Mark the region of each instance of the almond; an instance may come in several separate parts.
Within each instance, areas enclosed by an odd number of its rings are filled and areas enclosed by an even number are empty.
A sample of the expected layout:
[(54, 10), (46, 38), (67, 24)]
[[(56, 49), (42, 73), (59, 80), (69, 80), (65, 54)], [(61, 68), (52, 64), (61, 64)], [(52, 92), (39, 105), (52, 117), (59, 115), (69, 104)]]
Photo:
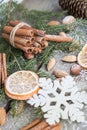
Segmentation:
[(61, 78), (67, 76), (68, 74), (66, 71), (62, 70), (54, 70), (53, 73), (57, 78)]
[(0, 107), (0, 125), (3, 126), (5, 124), (6, 120), (6, 112), (4, 108), (2, 107)]
[(66, 55), (68, 56), (64, 56), (61, 60), (65, 62), (71, 62), (69, 63), (73, 62), (76, 62), (77, 61), (77, 57), (74, 55)]
[(47, 25), (51, 26), (55, 26), (60, 24), (60, 22), (58, 21), (53, 21), (55, 20), (48, 22)]
[(56, 62), (55, 58), (51, 58), (53, 59), (50, 59), (47, 65), (47, 70), (49, 71), (55, 66)]

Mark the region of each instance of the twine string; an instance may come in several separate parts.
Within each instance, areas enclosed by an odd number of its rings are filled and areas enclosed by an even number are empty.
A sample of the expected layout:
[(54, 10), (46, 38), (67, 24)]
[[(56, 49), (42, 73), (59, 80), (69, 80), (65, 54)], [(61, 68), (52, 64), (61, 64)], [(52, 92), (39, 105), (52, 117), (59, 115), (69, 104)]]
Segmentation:
[(16, 31), (25, 25), (29, 27), (31, 27), (31, 26), (23, 22), (21, 22), (14, 27), (13, 28), (10, 34), (10, 43), (13, 47), (17, 48), (15, 46), (14, 40), (16, 32)]

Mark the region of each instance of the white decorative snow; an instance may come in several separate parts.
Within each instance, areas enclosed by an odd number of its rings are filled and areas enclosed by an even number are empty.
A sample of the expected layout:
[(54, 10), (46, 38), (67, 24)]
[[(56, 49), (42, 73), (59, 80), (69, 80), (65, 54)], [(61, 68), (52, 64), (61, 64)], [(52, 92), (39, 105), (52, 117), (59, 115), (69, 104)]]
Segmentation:
[(57, 80), (52, 81), (51, 79), (41, 78), (39, 80), (39, 85), (41, 88), (36, 96), (36, 94), (30, 99), (26, 102), (35, 107), (39, 107), (40, 106), (42, 111), (44, 112), (44, 117), (49, 124), (55, 124), (56, 122), (60, 122), (60, 119), (68, 120), (69, 119), (71, 121), (84, 122), (85, 120), (84, 116), (84, 112), (82, 110), (84, 106), (84, 104), (87, 104), (87, 93), (85, 91), (81, 92), (80, 91), (76, 85), (76, 83), (72, 77), (70, 76), (66, 76), (64, 79), (63, 77), (61, 82), (60, 82)]

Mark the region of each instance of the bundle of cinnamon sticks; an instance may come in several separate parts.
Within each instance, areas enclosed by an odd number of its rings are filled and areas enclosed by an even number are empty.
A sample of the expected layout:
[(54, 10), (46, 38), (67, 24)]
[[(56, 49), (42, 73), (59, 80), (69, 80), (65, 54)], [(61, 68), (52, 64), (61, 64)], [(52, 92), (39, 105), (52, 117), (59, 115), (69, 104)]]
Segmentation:
[[(13, 46), (17, 48), (22, 50), (24, 53), (24, 55), (27, 56), (25, 57), (29, 59), (34, 57), (35, 54), (40, 53), (41, 53), (43, 49), (45, 49), (48, 45), (48, 43), (45, 38), (45, 31), (39, 30), (31, 27), (30, 24), (28, 27), (26, 24), (24, 25), (20, 28), (20, 26), (15, 32), (15, 34), (13, 39), (14, 41), (12, 42), (14, 42)], [(12, 35), (10, 35), (15, 27), (22, 22), (19, 21), (17, 20), (13, 21), (9, 21), (9, 26), (5, 26), (3, 30), (2, 37), (6, 39), (10, 44), (11, 36)]]
[[(62, 32), (58, 35), (55, 35), (45, 34), (45, 31), (36, 29), (37, 28), (32, 28), (31, 26), (27, 24), (26, 26), (26, 24), (22, 26), (20, 26), (21, 23), (23, 23), (17, 20), (11, 21), (13, 20), (9, 21), (9, 26), (5, 26), (3, 30), (2, 37), (9, 41), (10, 44), (15, 47), (22, 50), (24, 52), (24, 56), (28, 59), (34, 58), (34, 55), (40, 53), (42, 53), (42, 50), (46, 48), (48, 45), (48, 41), (52, 41), (60, 43), (63, 42), (72, 42), (73, 38), (72, 40), (72, 37), (67, 36), (64, 32)], [(12, 36), (13, 32), (13, 29), (15, 33), (14, 36)], [(18, 27), (19, 24), (19, 28)]]
[(3, 85), (4, 84), (6, 79), (7, 79), (7, 75), (6, 62), (6, 54), (4, 53), (0, 53), (0, 88), (2, 84)]
[(22, 128), (21, 130), (61, 130), (61, 125), (62, 124), (58, 123), (54, 125), (48, 125), (48, 123), (44, 120), (41, 121), (40, 119), (37, 119), (33, 121)]

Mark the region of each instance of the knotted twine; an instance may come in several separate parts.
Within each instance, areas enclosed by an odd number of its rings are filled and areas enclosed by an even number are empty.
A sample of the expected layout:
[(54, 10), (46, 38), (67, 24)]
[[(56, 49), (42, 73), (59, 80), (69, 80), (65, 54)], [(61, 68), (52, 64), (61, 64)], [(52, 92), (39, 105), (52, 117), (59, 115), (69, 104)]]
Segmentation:
[(25, 25), (29, 27), (32, 27), (26, 23), (22, 22), (21, 22), (14, 27), (13, 28), (10, 34), (10, 43), (13, 47), (17, 48), (15, 46), (14, 40), (16, 32), (16, 31)]

